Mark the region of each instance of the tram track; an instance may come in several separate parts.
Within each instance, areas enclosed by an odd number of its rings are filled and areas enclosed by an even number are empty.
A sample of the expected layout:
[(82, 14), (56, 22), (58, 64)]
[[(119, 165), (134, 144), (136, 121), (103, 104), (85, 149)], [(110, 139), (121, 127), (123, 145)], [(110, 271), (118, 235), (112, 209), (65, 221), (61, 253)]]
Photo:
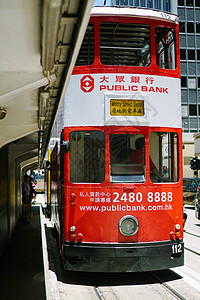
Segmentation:
[(191, 249), (187, 247), (183, 248), (188, 251), (192, 252), (192, 253), (197, 255), (200, 256), (200, 253)]
[(184, 234), (185, 233), (189, 235), (196, 236), (194, 237), (200, 238), (200, 235), (199, 235), (195, 233), (184, 230)]
[[(176, 278), (165, 272), (149, 272), (149, 279), (147, 273), (145, 278), (145, 280), (143, 276), (138, 281), (138, 277), (132, 277), (132, 279), (122, 280), (117, 281), (115, 276), (111, 281), (109, 276), (104, 279), (105, 280), (100, 280), (102, 285), (96, 282), (97, 286), (93, 280), (89, 280), (90, 283), (94, 282), (89, 288), (88, 297), (94, 295), (89, 299), (100, 300), (121, 300), (128, 299), (126, 295), (130, 295), (130, 299), (134, 294), (134, 299), (149, 299), (149, 295), (151, 295), (152, 299), (175, 299), (184, 300), (189, 299), (187, 294), (184, 289), (185, 285), (180, 289), (180, 286), (176, 286), (175, 282), (178, 278), (176, 275)], [(64, 299), (63, 295), (66, 294), (69, 296), (69, 289), (67, 285), (65, 286), (62, 284), (58, 283), (59, 292), (61, 296), (60, 300)], [(79, 295), (79, 291), (75, 291), (75, 287), (72, 292), (79, 296), (75, 297), (72, 295), (70, 299), (75, 299), (75, 298), (84, 299), (86, 291), (88, 287), (84, 287), (81, 291), (81, 295)], [(51, 251), (55, 246), (55, 240), (52, 235), (51, 242)], [(62, 278), (62, 282), (68, 282), (68, 279), (60, 275)], [(57, 261), (59, 261), (59, 257), (55, 258), (55, 254), (54, 252), (51, 262), (53, 258)], [(187, 278), (191, 276), (186, 272), (187, 276), (183, 279), (187, 282)], [(186, 250), (190, 251), (195, 252), (195, 251), (186, 247)], [(142, 298), (141, 295), (143, 296), (144, 290), (145, 292), (144, 298)], [(165, 297), (159, 297), (159, 293), (160, 294)], [(78, 282), (84, 285), (83, 281)], [(192, 288), (194, 294), (194, 284)], [(70, 294), (71, 292), (72, 286), (70, 286)], [(176, 274), (176, 270), (172, 271)], [(182, 291), (185, 296), (182, 296)], [(71, 282), (75, 281), (73, 278)], [(184, 274), (179, 275), (182, 277)], [(199, 297), (193, 298), (192, 299), (196, 299)], [(191, 284), (190, 280), (188, 284)], [(199, 255), (199, 253), (194, 253)], [(175, 288), (178, 287), (178, 290)], [(52, 230), (50, 233), (52, 234)], [(110, 284), (109, 286), (106, 284)]]
[[(94, 291), (96, 295), (99, 300), (120, 300), (124, 299), (116, 293), (113, 287), (109, 287), (103, 286), (105, 287), (94, 287)], [(161, 288), (165, 290), (168, 293), (175, 299), (180, 300), (188, 300), (177, 291), (166, 283), (157, 275), (153, 272), (151, 272), (151, 275), (156, 279), (157, 283), (159, 283)], [(129, 287), (130, 286), (125, 287), (128, 289)], [(166, 299), (168, 299), (167, 297)], [(152, 285), (153, 287), (153, 284)], [(170, 298), (171, 300), (171, 297)]]
[[(200, 252), (194, 250), (186, 246), (185, 245), (184, 249), (191, 252), (192, 253), (197, 255), (200, 256)], [(184, 230), (185, 234), (187, 234), (191, 236), (193, 236), (197, 238), (200, 238), (200, 236), (198, 234), (194, 233)]]
[(186, 298), (181, 295), (181, 294), (171, 287), (166, 283), (161, 280), (163, 279), (161, 279), (153, 272), (151, 272), (153, 277), (157, 280), (158, 280), (158, 281), (163, 288), (172, 295), (175, 299), (182, 300), (186, 300)]
[(95, 292), (99, 300), (119, 300), (121, 299), (117, 296), (112, 287), (105, 287), (103, 291), (102, 288), (98, 287), (95, 287)]

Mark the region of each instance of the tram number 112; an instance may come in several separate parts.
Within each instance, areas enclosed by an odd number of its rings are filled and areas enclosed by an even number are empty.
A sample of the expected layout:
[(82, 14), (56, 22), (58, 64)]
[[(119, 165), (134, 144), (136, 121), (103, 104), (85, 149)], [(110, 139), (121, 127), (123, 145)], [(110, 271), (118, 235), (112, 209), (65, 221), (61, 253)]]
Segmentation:
[(177, 244), (173, 244), (171, 247), (171, 257), (173, 257), (173, 258), (181, 256), (182, 250), (182, 244), (178, 243)]

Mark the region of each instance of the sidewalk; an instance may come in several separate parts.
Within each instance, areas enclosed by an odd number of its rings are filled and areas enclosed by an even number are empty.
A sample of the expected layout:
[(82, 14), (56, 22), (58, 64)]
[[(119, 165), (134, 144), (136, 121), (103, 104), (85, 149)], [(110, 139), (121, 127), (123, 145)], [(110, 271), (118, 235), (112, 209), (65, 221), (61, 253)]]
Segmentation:
[(40, 213), (40, 206), (33, 206), (33, 217), (28, 220), (31, 223), (27, 224), (20, 223), (13, 236), (4, 256), (0, 259), (0, 299), (5, 300), (46, 300), (45, 291), (45, 287), (43, 265), (42, 243), (41, 236)]

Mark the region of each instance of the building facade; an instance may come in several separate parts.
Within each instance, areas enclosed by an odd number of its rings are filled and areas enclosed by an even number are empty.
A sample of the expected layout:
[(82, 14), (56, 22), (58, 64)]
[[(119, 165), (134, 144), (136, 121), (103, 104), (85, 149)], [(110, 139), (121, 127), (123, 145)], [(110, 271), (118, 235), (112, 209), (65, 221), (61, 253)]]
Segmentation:
[(184, 175), (186, 177), (193, 177), (193, 172), (190, 168), (190, 157), (200, 153), (200, 148), (197, 153), (194, 144), (194, 133), (200, 132), (200, 0), (111, 0), (109, 1), (103, 1), (106, 5), (135, 6), (133, 7), (149, 8), (173, 13), (179, 15), (180, 25), (180, 47), (181, 69), (181, 90), (182, 112), (183, 143)]
[(180, 48), (181, 70), (181, 90), (182, 112), (182, 121), (184, 148), (184, 176), (189, 177), (193, 176), (193, 172), (190, 168), (190, 157), (198, 154), (194, 145), (194, 133), (200, 132), (200, 0), (178, 0), (177, 7), (177, 11), (179, 16), (180, 34)]
[(146, 8), (150, 8), (159, 10), (163, 11), (176, 13), (177, 7), (177, 1), (175, 0), (111, 0), (111, 4), (114, 5), (125, 5), (137, 7)]

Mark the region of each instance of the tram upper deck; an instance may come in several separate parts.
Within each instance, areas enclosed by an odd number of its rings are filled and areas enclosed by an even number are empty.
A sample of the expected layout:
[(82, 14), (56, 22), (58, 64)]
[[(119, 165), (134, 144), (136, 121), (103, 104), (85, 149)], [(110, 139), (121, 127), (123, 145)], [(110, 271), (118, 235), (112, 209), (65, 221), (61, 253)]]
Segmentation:
[[(168, 127), (181, 128), (180, 70), (179, 53), (179, 39), (178, 16), (155, 11), (134, 8), (100, 7), (95, 7), (92, 11), (90, 20), (68, 88), (64, 108), (66, 115), (64, 126), (86, 126), (131, 125)], [(88, 113), (82, 114), (83, 109)]]

